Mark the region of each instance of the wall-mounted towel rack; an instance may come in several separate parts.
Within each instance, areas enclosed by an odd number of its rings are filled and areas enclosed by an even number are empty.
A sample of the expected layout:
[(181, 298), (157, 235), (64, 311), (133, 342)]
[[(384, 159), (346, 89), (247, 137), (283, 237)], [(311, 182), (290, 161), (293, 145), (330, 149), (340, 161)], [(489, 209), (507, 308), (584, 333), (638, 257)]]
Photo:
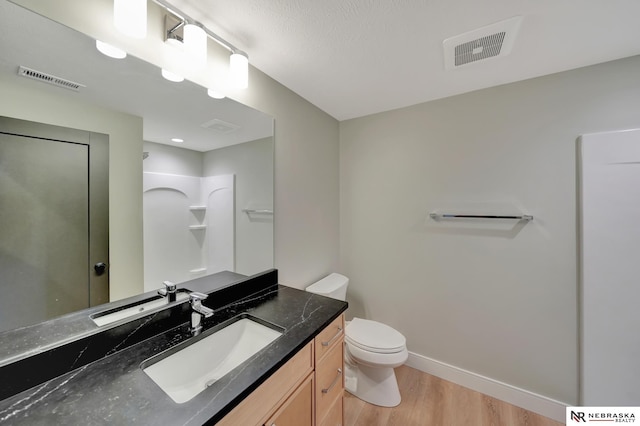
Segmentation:
[(486, 215), (464, 214), (449, 214), (432, 212), (428, 214), (433, 220), (444, 219), (469, 218), (474, 219), (507, 219), (529, 221), (533, 220), (533, 215)]
[(262, 209), (242, 209), (242, 211), (248, 214), (266, 214), (273, 215), (273, 211), (272, 210)]

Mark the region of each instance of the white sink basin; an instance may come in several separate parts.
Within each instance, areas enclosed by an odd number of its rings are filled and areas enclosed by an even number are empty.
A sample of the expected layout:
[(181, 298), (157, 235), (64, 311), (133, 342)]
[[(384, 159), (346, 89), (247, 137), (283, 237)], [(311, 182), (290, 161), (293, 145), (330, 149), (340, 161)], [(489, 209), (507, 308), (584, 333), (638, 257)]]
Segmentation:
[[(97, 325), (100, 326), (106, 325), (122, 319), (126, 318), (161, 307), (169, 303), (167, 298), (159, 296), (149, 301), (140, 303), (130, 307), (107, 314), (98, 313), (91, 316), (92, 321)], [(183, 301), (189, 299), (189, 294), (182, 292), (176, 293), (176, 301)]]
[(165, 392), (177, 403), (183, 403), (190, 400), (239, 365), (281, 336), (281, 332), (261, 324), (248, 318), (243, 318), (173, 354), (143, 369), (146, 374)]

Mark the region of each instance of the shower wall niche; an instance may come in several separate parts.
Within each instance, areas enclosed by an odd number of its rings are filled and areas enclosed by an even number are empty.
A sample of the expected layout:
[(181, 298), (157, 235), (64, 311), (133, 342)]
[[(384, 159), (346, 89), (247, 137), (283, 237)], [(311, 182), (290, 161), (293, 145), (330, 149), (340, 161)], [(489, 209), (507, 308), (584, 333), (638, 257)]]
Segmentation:
[(234, 212), (235, 184), (233, 175), (225, 175), (200, 177), (163, 173), (143, 172), (143, 191), (145, 292), (156, 289), (166, 280), (181, 282), (201, 276), (225, 270), (235, 271)]

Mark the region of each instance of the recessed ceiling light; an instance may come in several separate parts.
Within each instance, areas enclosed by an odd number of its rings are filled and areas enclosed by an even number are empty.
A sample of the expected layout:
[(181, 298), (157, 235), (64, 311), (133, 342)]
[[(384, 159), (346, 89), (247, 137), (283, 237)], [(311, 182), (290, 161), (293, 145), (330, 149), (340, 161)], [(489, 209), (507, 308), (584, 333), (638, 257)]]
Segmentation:
[(171, 141), (177, 143), (183, 143), (184, 141), (183, 139), (179, 138), (172, 138)]

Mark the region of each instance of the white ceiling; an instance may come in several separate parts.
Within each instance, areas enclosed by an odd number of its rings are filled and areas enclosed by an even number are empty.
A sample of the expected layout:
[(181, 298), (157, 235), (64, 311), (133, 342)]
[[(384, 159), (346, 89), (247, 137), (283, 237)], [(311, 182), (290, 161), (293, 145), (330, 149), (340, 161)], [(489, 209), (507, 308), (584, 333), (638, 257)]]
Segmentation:
[[(339, 120), (343, 120), (398, 108), (471, 91), (640, 54), (640, 0), (279, 0), (169, 0), (177, 7), (247, 53), (251, 64)], [(523, 20), (511, 54), (505, 57), (486, 60), (452, 70), (444, 69), (442, 43), (445, 39), (515, 16), (522, 16)]]

